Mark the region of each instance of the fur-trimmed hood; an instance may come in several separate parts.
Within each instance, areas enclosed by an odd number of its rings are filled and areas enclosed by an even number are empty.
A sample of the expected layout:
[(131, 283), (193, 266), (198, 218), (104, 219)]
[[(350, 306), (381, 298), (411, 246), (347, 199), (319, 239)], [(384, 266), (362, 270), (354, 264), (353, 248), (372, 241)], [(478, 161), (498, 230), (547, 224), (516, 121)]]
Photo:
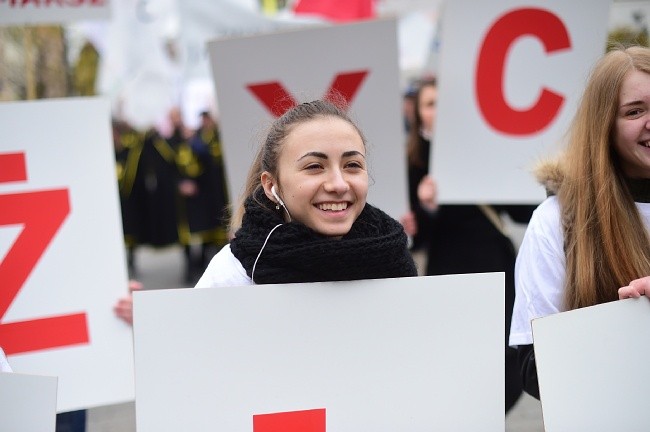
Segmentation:
[(534, 174), (538, 182), (544, 186), (548, 195), (556, 195), (565, 177), (564, 169), (559, 160), (547, 160), (539, 163), (534, 170)]

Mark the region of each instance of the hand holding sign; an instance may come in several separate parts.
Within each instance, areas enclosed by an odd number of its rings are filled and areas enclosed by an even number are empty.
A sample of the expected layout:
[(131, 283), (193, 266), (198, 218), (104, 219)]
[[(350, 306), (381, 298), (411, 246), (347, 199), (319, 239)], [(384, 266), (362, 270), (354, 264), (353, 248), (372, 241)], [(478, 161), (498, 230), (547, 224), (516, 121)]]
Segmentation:
[(650, 276), (646, 276), (646, 277), (638, 279), (632, 281), (628, 286), (622, 287), (618, 290), (619, 299), (634, 298), (638, 298), (644, 295), (650, 298)]

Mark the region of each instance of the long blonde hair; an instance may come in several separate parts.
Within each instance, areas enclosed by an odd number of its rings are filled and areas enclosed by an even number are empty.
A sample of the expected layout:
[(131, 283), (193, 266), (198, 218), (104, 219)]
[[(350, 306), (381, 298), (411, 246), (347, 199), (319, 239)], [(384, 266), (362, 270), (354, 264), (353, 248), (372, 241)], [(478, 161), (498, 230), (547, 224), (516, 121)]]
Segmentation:
[(597, 63), (588, 82), (568, 136), (568, 146), (561, 162), (565, 176), (558, 191), (558, 197), (561, 203), (565, 238), (566, 270), (565, 305), (567, 310), (593, 305), (617, 299), (617, 289), (633, 280), (650, 274), (650, 239), (626, 184), (613, 143), (621, 87), (625, 76), (633, 69), (650, 74), (650, 49), (642, 47), (630, 47), (626, 49), (619, 48), (609, 52)]

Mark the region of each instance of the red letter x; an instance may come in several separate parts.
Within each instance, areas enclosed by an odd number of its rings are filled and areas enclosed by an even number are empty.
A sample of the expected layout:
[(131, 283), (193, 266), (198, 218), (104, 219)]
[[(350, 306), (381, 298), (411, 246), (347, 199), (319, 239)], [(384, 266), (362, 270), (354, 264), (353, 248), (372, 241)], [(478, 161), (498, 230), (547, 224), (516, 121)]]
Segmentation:
[[(252, 84), (246, 86), (257, 98), (275, 117), (279, 117), (287, 111), (297, 105), (296, 101), (290, 93), (277, 81)], [(367, 70), (338, 73), (325, 94), (324, 98), (332, 102), (337, 103), (336, 96), (339, 95), (344, 99), (345, 103), (349, 105), (359, 89), (362, 83), (368, 74)]]

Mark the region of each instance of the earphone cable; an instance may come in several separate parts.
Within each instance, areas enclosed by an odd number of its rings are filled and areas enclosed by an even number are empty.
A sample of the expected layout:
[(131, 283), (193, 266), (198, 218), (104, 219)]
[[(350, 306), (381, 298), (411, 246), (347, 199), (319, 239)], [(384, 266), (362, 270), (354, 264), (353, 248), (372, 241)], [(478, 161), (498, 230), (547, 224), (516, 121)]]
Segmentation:
[(272, 233), (279, 227), (283, 225), (284, 224), (277, 224), (276, 226), (271, 229), (264, 242), (261, 249), (257, 256), (252, 269), (251, 276), (252, 283), (255, 284), (254, 277), (254, 275), (257, 263), (269, 239)]

